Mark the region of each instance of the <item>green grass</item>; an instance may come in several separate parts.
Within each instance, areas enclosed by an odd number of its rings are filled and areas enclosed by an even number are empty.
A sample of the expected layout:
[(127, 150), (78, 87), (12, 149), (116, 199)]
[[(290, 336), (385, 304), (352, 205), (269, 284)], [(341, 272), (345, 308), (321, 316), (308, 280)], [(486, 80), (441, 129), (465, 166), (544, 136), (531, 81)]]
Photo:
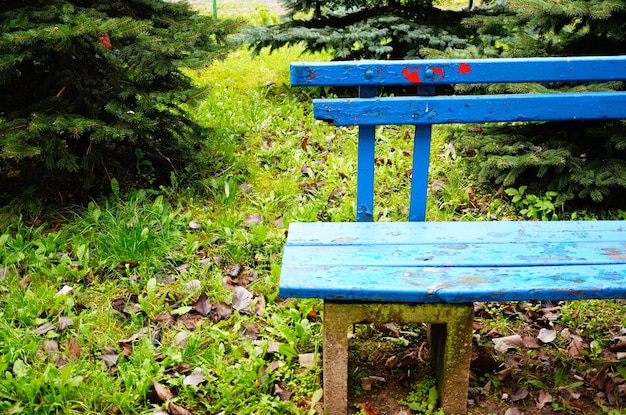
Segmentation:
[[(254, 414), (312, 414), (321, 396), (321, 303), (316, 300), (294, 300), (278, 298), (277, 283), (286, 229), (289, 222), (355, 220), (356, 129), (329, 126), (312, 118), (310, 100), (318, 92), (287, 87), (290, 61), (328, 59), (319, 55), (311, 56), (296, 47), (254, 57), (242, 49), (206, 71), (189, 73), (200, 84), (212, 86), (206, 97), (189, 109), (197, 120), (212, 128), (204, 155), (212, 169), (183, 187), (174, 179), (171, 186), (121, 194), (115, 185), (110, 196), (94, 200), (87, 206), (51, 210), (34, 201), (14, 203), (0, 210), (0, 278), (0, 412), (10, 414), (150, 414), (174, 404), (195, 413)], [(501, 197), (494, 197), (476, 180), (467, 160), (457, 156), (445, 141), (446, 129), (437, 129), (432, 146), (431, 189), (427, 215), (430, 220), (486, 220), (518, 217), (516, 205)], [(402, 220), (406, 219), (412, 130), (388, 127), (380, 132), (379, 155), (384, 158), (377, 171), (377, 220)], [(606, 309), (616, 316), (624, 316), (620, 303), (584, 302), (567, 305), (561, 319), (602, 346), (609, 343), (606, 325), (626, 324), (619, 319), (598, 319)], [(497, 316), (478, 333), (482, 343), (490, 326), (515, 330), (507, 317)], [(236, 307), (244, 288), (251, 297), (250, 306)], [(603, 363), (598, 355), (590, 355), (585, 363), (591, 366)], [(313, 366), (299, 364), (300, 356), (313, 356)], [(549, 383), (548, 375), (535, 380)]]

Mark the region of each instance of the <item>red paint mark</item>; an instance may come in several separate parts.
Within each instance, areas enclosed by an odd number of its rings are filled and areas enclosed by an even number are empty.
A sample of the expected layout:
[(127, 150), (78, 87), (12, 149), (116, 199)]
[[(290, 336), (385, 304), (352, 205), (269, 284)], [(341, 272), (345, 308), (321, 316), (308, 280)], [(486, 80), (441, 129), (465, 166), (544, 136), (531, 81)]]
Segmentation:
[(445, 75), (443, 68), (439, 68), (433, 67), (432, 69), (433, 73), (433, 77), (435, 76), (439, 76), (439, 80), (443, 80), (443, 79)]
[(468, 64), (464, 63), (460, 63), (458, 71), (459, 74), (471, 73), (471, 66)]
[(106, 33), (101, 33), (99, 37), (99, 40), (102, 45), (109, 50), (112, 49), (112, 43), (110, 38), (108, 34)]
[(422, 82), (420, 78), (418, 70), (419, 70), (419, 67), (415, 67), (415, 69), (413, 70), (408, 69), (413, 67), (406, 67), (402, 70), (402, 74), (411, 82), (415, 84), (417, 84), (422, 83)]
[(308, 76), (312, 79), (316, 78), (316, 76), (314, 72), (310, 72)]

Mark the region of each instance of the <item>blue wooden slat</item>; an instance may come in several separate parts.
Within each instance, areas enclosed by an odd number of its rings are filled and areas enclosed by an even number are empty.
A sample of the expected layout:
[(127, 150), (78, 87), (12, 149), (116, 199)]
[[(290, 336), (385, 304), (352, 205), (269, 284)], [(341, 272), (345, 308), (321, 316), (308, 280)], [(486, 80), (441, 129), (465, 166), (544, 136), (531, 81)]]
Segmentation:
[(280, 292), (281, 297), (318, 298), (330, 300), (360, 301), (446, 303), (468, 303), (476, 301), (502, 301), (595, 299), (626, 298), (625, 282), (626, 276), (626, 265), (565, 266), (476, 268), (468, 267), (433, 268), (423, 267), (323, 267), (303, 267), (287, 269), (281, 277)]
[(411, 85), (434, 84), (489, 83), (522, 82), (603, 81), (626, 79), (626, 56), (607, 57), (525, 58), (470, 60), (426, 60), (404, 61), (375, 61), (291, 63), (291, 83), (295, 86), (346, 86), (369, 85)]
[(626, 227), (615, 221), (512, 222), (299, 223), (291, 224), (283, 258), (280, 285), (280, 295), (287, 297), (314, 297), (337, 300), (423, 302), (454, 302), (594, 298), (626, 298)]
[[(430, 155), (430, 147), (432, 132), (432, 125), (416, 125), (415, 129), (414, 150), (412, 166), (412, 175), (409, 212), (409, 221), (424, 221), (426, 217), (426, 207), (428, 188), (428, 179)], [(435, 96), (435, 86), (427, 85), (418, 87), (418, 96)]]
[(382, 99), (378, 98), (353, 100), (349, 99), (314, 100), (314, 114), (317, 119), (331, 120), (337, 125), (425, 124), (531, 121), (602, 119), (613, 119), (626, 118), (626, 92), (608, 92), (579, 94), (572, 93), (556, 94), (512, 94), (485, 96), (391, 97)]
[(431, 137), (432, 133), (432, 125), (415, 125), (415, 131), (414, 150), (412, 168), (412, 178), (410, 200), (409, 221), (424, 221), (426, 216), (426, 207), (428, 188), (428, 181)]
[(285, 250), (286, 260), (282, 262), (286, 271), (303, 266), (307, 267), (313, 265), (358, 267), (362, 266), (399, 267), (424, 266), (431, 267), (504, 267), (525, 266), (590, 265), (626, 264), (626, 247), (624, 242), (577, 242), (512, 243), (508, 244), (498, 243), (468, 244), (462, 243), (438, 244), (391, 245), (295, 246), (287, 246)]
[[(357, 162), (358, 166), (357, 175), (357, 199), (356, 220), (360, 222), (373, 222), (374, 188), (375, 148), (375, 126), (360, 126), (358, 137), (358, 157)], [(359, 87), (359, 94), (360, 98), (368, 98), (376, 96), (377, 91), (375, 87), (364, 87)]]
[(618, 242), (626, 243), (626, 222), (613, 221), (501, 221), (499, 222), (388, 222), (366, 223), (345, 222), (341, 223), (290, 223), (289, 228), (287, 245), (304, 246), (327, 245), (363, 245), (443, 244), (450, 243), (468, 244), (485, 243), (519, 243), (547, 242), (558, 243), (571, 241)]

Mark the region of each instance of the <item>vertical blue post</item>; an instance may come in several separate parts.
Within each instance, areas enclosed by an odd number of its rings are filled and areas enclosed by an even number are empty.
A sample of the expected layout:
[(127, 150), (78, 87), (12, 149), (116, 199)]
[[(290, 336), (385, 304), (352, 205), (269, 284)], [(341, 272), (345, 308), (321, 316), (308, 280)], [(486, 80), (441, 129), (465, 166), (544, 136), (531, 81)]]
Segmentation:
[[(356, 218), (357, 222), (373, 222), (374, 188), (375, 145), (375, 132), (376, 126), (359, 126), (358, 143), (357, 201)], [(359, 97), (364, 98), (376, 97), (377, 93), (377, 86), (359, 86)]]
[[(428, 189), (428, 181), (430, 154), (430, 147), (432, 131), (432, 125), (415, 125), (415, 132), (413, 162), (412, 178), (410, 200), (409, 221), (425, 221), (426, 211), (426, 205)], [(428, 86), (420, 86), (418, 89), (418, 95), (435, 95), (435, 86)]]

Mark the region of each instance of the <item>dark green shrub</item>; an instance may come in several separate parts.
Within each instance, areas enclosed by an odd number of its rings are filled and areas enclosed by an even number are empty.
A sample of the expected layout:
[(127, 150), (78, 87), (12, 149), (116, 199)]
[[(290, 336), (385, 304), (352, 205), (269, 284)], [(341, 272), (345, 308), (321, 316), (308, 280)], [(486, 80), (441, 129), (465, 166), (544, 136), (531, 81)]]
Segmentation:
[(157, 0), (101, 1), (85, 0), (67, 1), (10, 0), (0, 3), (0, 174), (0, 194), (19, 191), (34, 185), (69, 195), (105, 187), (113, 176), (126, 185), (154, 183), (169, 179), (171, 172), (181, 172), (197, 152), (194, 148), (203, 138), (201, 128), (187, 116), (181, 105), (202, 94), (181, 71), (181, 67), (202, 68), (226, 52), (230, 46), (227, 38), (239, 26), (239, 22), (218, 20), (197, 13), (184, 4), (175, 4)]

